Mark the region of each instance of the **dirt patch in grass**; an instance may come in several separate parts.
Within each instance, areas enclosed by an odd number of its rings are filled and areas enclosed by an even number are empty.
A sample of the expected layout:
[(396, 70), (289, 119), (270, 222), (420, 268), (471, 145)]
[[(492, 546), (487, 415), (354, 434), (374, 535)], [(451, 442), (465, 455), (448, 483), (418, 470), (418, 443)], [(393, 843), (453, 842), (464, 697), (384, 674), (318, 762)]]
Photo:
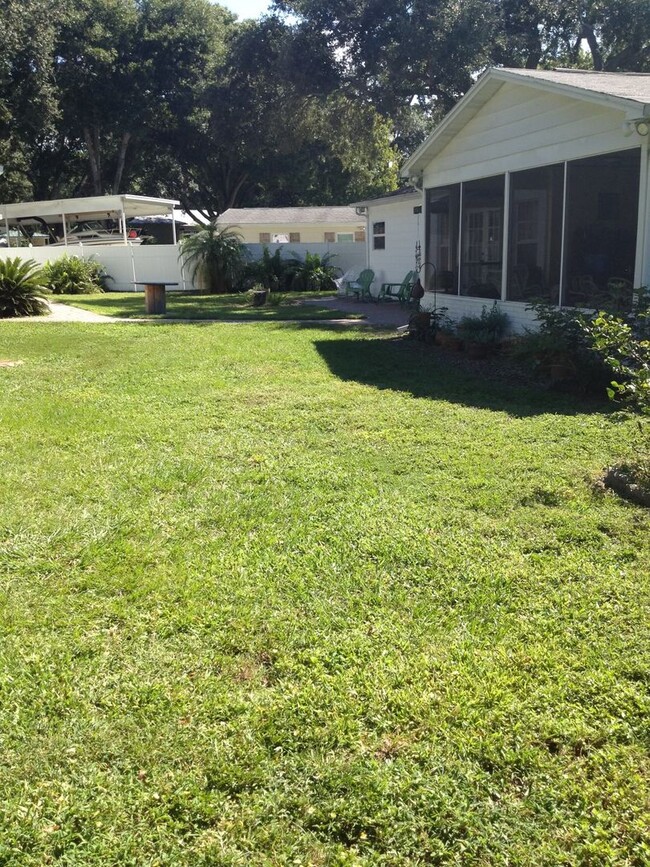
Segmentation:
[(25, 363), (21, 360), (14, 360), (0, 359), (0, 368), (10, 368), (22, 365)]
[(634, 503), (645, 507), (650, 508), (650, 488), (641, 482), (635, 468), (625, 465), (626, 466), (609, 467), (604, 475), (603, 482), (606, 487), (614, 491), (622, 497)]

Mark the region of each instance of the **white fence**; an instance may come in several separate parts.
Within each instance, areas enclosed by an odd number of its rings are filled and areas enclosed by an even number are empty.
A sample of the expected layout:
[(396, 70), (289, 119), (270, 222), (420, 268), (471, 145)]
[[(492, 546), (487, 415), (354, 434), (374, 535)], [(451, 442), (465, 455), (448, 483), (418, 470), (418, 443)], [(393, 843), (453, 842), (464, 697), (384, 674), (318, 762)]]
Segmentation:
[[(40, 264), (67, 254), (100, 261), (112, 279), (109, 283), (109, 289), (116, 291), (135, 291), (135, 281), (176, 283), (180, 289), (195, 289), (187, 267), (183, 267), (179, 257), (179, 247), (172, 245), (136, 245), (128, 244), (124, 246), (94, 246), (74, 245), (58, 247), (0, 248), (0, 258), (15, 257), (33, 259)], [(353, 269), (361, 271), (366, 265), (366, 244), (320, 244), (268, 245), (271, 253), (281, 246), (284, 259), (296, 254), (303, 259), (306, 251), (320, 255), (331, 254), (331, 263), (343, 271)], [(264, 245), (248, 244), (250, 258), (254, 260), (261, 257)]]

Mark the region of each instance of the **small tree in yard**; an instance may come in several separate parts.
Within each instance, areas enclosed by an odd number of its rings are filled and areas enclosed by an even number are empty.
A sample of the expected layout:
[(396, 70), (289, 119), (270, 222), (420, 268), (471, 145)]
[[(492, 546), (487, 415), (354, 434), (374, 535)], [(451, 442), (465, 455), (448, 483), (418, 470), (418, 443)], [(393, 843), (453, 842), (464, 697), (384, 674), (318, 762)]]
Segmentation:
[(615, 375), (607, 392), (611, 399), (620, 401), (627, 414), (636, 414), (639, 434), (635, 464), (613, 469), (608, 475), (613, 479), (616, 474), (628, 477), (635, 487), (642, 489), (641, 498), (645, 504), (650, 505), (650, 298), (643, 290), (639, 295), (639, 303), (632, 319), (628, 322), (609, 313), (601, 312), (584, 327), (595, 349)]
[(227, 227), (219, 229), (214, 221), (193, 234), (184, 236), (181, 240), (181, 257), (190, 269), (192, 279), (198, 277), (202, 280), (204, 289), (211, 293), (225, 293), (232, 292), (242, 273), (246, 252), (240, 236), (237, 232)]

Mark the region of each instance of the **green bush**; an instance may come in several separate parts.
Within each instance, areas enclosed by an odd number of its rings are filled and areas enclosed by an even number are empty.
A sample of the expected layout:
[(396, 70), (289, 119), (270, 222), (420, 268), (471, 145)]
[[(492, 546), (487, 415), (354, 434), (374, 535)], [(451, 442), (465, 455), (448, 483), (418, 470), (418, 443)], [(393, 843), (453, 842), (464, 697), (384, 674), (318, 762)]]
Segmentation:
[(287, 262), (291, 273), (291, 289), (295, 291), (336, 291), (337, 287), (334, 279), (340, 274), (340, 270), (331, 264), (331, 254), (322, 255), (306, 252), (304, 260), (294, 253), (292, 258)]
[(571, 308), (559, 308), (546, 303), (537, 303), (526, 308), (535, 312), (538, 325), (537, 331), (528, 331), (517, 343), (513, 353), (517, 358), (532, 367), (541, 377), (571, 383), (582, 391), (604, 394), (609, 380), (608, 371), (603, 361), (594, 350), (585, 331), (585, 325), (594, 317)]
[(244, 269), (243, 280), (243, 288), (247, 289), (256, 284), (260, 285), (269, 292), (285, 292), (290, 289), (294, 271), (290, 260), (282, 259), (282, 247), (278, 247), (272, 255), (269, 248), (265, 246), (260, 259), (248, 263)]
[(93, 259), (83, 259), (77, 256), (66, 254), (57, 259), (49, 261), (43, 266), (44, 281), (53, 294), (92, 294), (104, 292), (106, 288), (106, 282), (111, 279), (101, 264)]
[(482, 344), (487, 346), (496, 347), (507, 333), (509, 326), (509, 318), (507, 314), (499, 309), (495, 303), (489, 310), (484, 306), (480, 315), (475, 317), (465, 316), (459, 322), (457, 330), (459, 336), (464, 340), (470, 343)]
[(41, 296), (48, 292), (44, 279), (42, 270), (34, 260), (24, 260), (17, 258), (0, 259), (0, 318), (43, 315), (49, 312), (48, 304)]
[(602, 311), (583, 325), (583, 331), (594, 350), (614, 376), (608, 388), (608, 397), (621, 403), (623, 409), (628, 414), (639, 415), (636, 441), (632, 444), (636, 453), (636, 460), (622, 468), (634, 483), (641, 485), (645, 491), (650, 492), (650, 312), (646, 293), (642, 289), (637, 296), (639, 300), (632, 314), (625, 320), (619, 316)]

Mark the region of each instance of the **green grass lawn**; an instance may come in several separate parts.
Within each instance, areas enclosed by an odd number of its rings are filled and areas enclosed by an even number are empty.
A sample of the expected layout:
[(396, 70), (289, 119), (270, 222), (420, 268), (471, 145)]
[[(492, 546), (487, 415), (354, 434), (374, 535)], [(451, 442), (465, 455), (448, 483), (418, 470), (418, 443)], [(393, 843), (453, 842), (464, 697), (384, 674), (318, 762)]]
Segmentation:
[(318, 293), (283, 293), (281, 305), (253, 308), (244, 294), (219, 295), (173, 292), (167, 292), (167, 312), (163, 315), (149, 315), (144, 312), (144, 292), (112, 292), (95, 295), (66, 295), (52, 296), (53, 301), (65, 303), (101, 314), (115, 317), (160, 319), (165, 318), (230, 320), (323, 320), (339, 318), (360, 318), (359, 314), (329, 308), (322, 305), (302, 305), (303, 300), (318, 300)]
[(643, 865), (650, 863), (648, 746), (650, 738), (649, 513), (593, 485), (603, 466), (617, 459), (633, 429), (613, 423), (604, 408), (497, 384), (446, 369), (441, 351), (367, 332), (265, 324), (97, 328), (90, 324), (1, 324), (0, 357), (25, 360), (22, 366), (0, 370), (1, 489), (0, 508), (0, 865), (122, 865)]

